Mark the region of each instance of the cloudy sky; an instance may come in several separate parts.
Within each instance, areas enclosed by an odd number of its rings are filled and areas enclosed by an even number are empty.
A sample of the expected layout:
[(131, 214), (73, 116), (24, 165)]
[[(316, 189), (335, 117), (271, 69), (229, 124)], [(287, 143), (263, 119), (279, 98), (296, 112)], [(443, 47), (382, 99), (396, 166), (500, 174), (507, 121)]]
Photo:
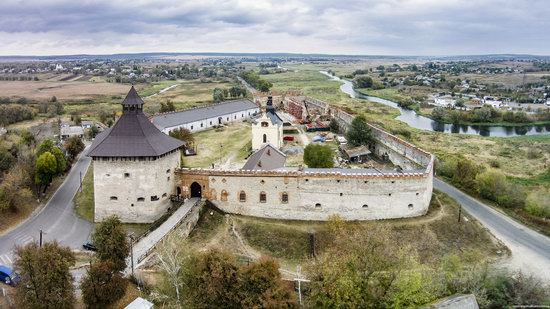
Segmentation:
[(85, 53), (93, 54), (137, 52), (281, 52), (308, 53), (419, 55), (447, 55), (501, 53), (523, 53), (550, 55), (550, 0), (380, 0), (278, 0), (274, 1), (254, 0), (99, 0), (0, 0), (0, 55), (40, 55)]

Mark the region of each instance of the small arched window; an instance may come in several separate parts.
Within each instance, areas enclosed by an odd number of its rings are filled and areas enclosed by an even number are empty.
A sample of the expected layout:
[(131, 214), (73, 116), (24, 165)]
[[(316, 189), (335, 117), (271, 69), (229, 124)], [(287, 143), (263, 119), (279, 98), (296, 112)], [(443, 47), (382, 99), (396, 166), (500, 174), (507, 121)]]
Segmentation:
[(266, 193), (262, 191), (259, 196), (259, 201), (262, 203), (266, 203), (266, 199), (267, 199)]
[(221, 195), (221, 201), (227, 201), (227, 198), (228, 194), (226, 190), (222, 190)]
[(365, 204), (363, 205), (362, 206), (363, 210), (364, 209), (368, 208), (368, 206), (369, 205)]
[(245, 191), (240, 191), (239, 196), (239, 201), (242, 202), (246, 202), (246, 195)]
[(320, 203), (316, 203), (315, 206), (316, 208), (320, 208), (321, 206), (321, 204)]
[(282, 203), (286, 203), (284, 204), (288, 203), (289, 197), (287, 192), (283, 192), (281, 195), (281, 199)]
[(268, 125), (269, 127), (268, 122), (264, 122), (266, 121), (262, 122), (261, 123), (261, 127), (268, 127)]
[(409, 204), (408, 207), (409, 209), (413, 209), (413, 204)]
[(144, 202), (145, 200), (145, 198), (143, 197), (138, 197), (137, 200), (139, 202)]
[(118, 200), (118, 197), (114, 196), (112, 196), (111, 195), (110, 200)]
[(267, 143), (267, 138), (266, 134), (263, 134), (263, 143)]

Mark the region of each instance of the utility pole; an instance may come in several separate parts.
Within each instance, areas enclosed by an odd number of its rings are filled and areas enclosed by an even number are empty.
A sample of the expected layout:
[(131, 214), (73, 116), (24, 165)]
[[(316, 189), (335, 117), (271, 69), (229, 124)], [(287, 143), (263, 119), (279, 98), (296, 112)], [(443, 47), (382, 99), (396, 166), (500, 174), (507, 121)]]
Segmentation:
[(462, 222), (461, 221), (461, 212), (462, 206), (463, 205), (459, 204), (459, 208), (458, 219), (458, 223)]
[(42, 246), (43, 232), (44, 231), (40, 230), (39, 243), (39, 247), (41, 248)]
[(132, 277), (136, 277), (134, 275), (134, 263), (133, 246), (133, 234), (130, 234), (130, 246), (131, 264), (131, 269)]
[(80, 185), (79, 189), (82, 194), (82, 171), (80, 171)]

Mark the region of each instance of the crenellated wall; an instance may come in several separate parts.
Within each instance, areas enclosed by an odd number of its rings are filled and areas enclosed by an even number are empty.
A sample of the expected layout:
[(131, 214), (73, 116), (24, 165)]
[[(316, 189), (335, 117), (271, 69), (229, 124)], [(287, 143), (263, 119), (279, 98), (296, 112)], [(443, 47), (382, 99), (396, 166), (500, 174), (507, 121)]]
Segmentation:
[[(181, 186), (180, 191), (190, 195), (191, 185), (196, 181), (203, 189), (202, 196), (208, 199), (218, 207), (226, 212), (259, 217), (296, 220), (326, 220), (333, 215), (338, 215), (347, 220), (370, 220), (420, 216), (426, 213), (431, 199), (432, 192), (431, 188), (432, 176), (421, 171), (406, 173), (357, 173), (294, 171), (233, 171), (198, 169), (177, 169), (176, 174), (177, 183)], [(246, 195), (245, 200), (241, 199), (241, 191)], [(265, 201), (260, 198), (265, 193)]]

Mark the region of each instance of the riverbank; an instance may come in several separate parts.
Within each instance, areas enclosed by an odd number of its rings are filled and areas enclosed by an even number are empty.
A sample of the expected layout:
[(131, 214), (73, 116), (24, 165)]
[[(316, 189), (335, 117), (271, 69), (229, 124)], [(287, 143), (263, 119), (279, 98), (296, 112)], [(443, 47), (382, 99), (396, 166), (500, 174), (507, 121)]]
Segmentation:
[(363, 96), (372, 97), (376, 97), (395, 102), (401, 107), (399, 108), (407, 109), (415, 112), (419, 115), (444, 124), (463, 126), (497, 127), (512, 127), (543, 126), (550, 125), (550, 120), (546, 121), (538, 121), (517, 123), (511, 122), (460, 122), (456, 123), (446, 119), (435, 119), (430, 112), (426, 112), (426, 110), (431, 110), (436, 107), (430, 108), (422, 108), (417, 102), (411, 105), (403, 104), (409, 100), (413, 100), (413, 98), (400, 94), (394, 89), (371, 90), (363, 88), (354, 88), (352, 89)]

